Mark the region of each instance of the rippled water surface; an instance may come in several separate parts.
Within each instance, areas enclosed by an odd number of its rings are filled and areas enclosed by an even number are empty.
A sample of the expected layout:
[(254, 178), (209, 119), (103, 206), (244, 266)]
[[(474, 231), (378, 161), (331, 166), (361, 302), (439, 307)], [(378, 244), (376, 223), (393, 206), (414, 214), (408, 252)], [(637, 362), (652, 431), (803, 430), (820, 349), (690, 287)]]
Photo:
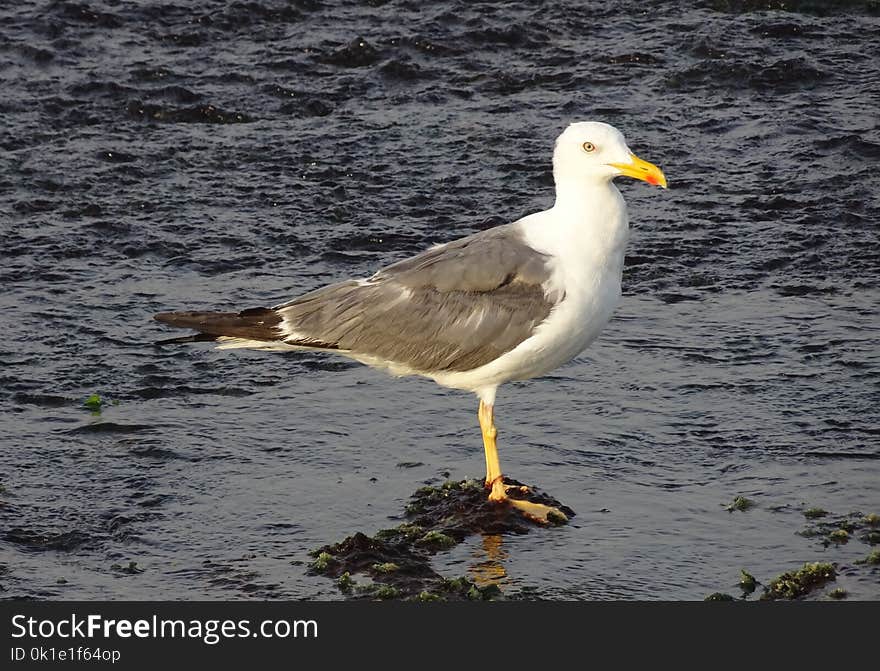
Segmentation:
[[(855, 599), (880, 599), (877, 569), (851, 567), (871, 549), (856, 540), (828, 548), (800, 535), (805, 507), (880, 513), (879, 193), (879, 9), (875, 2), (706, 1), (682, 9), (668, 2), (534, 3), (257, 1), (251, 2), (22, 2), (0, 8), (0, 395), (0, 580), (5, 598), (340, 598), (331, 581), (305, 574), (308, 549), (395, 523), (410, 493), (424, 482), (478, 476), (484, 466), (474, 398), (415, 379), (396, 380), (351, 362), (317, 355), (214, 351), (209, 345), (155, 349), (168, 332), (150, 318), (163, 309), (233, 309), (273, 303), (336, 279), (364, 274), (427, 247), (552, 205), (552, 139), (571, 120), (600, 119), (622, 128), (636, 153), (664, 167), (671, 189), (621, 182), (633, 225), (621, 307), (600, 340), (578, 359), (545, 378), (503, 386), (497, 407), (503, 467), (515, 478), (538, 484), (578, 512), (571, 525), (516, 537), (471, 539), (435, 561), (448, 575), (475, 574), (490, 565), (506, 594), (545, 598), (700, 599), (712, 591), (734, 591), (741, 567), (764, 579), (816, 559), (848, 566), (838, 581)], [(750, 511), (728, 513), (723, 506), (742, 494), (757, 503)], [(81, 404), (93, 392), (112, 402), (94, 415)]]

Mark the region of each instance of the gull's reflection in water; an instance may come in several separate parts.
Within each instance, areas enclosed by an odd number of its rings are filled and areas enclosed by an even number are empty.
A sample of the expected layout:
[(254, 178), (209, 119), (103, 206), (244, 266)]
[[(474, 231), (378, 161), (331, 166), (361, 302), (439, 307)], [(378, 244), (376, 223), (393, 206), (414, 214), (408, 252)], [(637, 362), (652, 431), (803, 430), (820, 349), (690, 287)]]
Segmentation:
[(477, 561), (470, 566), (469, 574), (478, 587), (485, 587), (491, 585), (502, 585), (507, 576), (503, 561), (507, 560), (508, 554), (504, 549), (502, 535), (498, 534), (483, 534), (482, 538), (481, 547), (474, 548), (472, 556)]

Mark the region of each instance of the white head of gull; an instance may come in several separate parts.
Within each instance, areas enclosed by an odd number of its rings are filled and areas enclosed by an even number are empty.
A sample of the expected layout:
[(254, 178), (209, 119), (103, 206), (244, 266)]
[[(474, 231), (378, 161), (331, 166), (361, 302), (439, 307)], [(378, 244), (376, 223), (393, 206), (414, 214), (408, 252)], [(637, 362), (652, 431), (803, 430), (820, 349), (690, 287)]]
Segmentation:
[(566, 519), (557, 508), (509, 497), (498, 459), (494, 407), (497, 389), (504, 382), (538, 377), (568, 362), (592, 342), (608, 322), (620, 297), (623, 260), (629, 228), (625, 202), (611, 180), (624, 175), (666, 188), (666, 178), (658, 167), (634, 156), (618, 129), (600, 122), (580, 122), (569, 125), (557, 139), (552, 161), (557, 200), (548, 210), (438, 246), (384, 268), (367, 278), (339, 281), (270, 308), (253, 308), (238, 312), (174, 312), (157, 314), (156, 319), (172, 326), (195, 329), (199, 333), (163, 342), (217, 341), (220, 348), (249, 348), (267, 350), (320, 350), (346, 356), (397, 375), (421, 375), (447, 387), (472, 391), (480, 398), (478, 414), (486, 456), (486, 488), (491, 502), (509, 505), (538, 522)]

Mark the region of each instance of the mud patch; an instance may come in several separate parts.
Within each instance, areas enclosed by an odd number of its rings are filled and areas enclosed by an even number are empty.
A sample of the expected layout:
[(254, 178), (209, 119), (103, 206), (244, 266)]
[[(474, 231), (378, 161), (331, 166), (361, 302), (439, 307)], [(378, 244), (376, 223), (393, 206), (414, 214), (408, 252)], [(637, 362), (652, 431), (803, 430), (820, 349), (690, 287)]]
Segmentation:
[[(548, 527), (526, 517), (510, 506), (490, 503), (481, 479), (459, 481), (449, 481), (438, 487), (426, 486), (414, 492), (405, 510), (405, 522), (394, 528), (380, 530), (372, 537), (359, 532), (338, 543), (321, 547), (311, 553), (314, 558), (308, 569), (309, 574), (320, 574), (336, 580), (337, 587), (348, 599), (455, 600), (490, 600), (504, 597), (496, 584), (479, 586), (467, 577), (445, 578), (430, 565), (432, 556), (455, 546), (471, 535), (525, 534), (537, 527)], [(570, 519), (575, 513), (571, 509), (533, 487), (524, 487), (522, 483), (506, 478), (504, 483), (512, 486), (509, 497), (558, 508)]]

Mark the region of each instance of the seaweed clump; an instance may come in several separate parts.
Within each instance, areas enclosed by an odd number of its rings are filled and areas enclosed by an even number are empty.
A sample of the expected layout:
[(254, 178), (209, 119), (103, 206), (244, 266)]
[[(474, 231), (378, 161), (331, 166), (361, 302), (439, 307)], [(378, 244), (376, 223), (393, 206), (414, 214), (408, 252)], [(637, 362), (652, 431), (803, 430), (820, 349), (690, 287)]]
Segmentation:
[(865, 559), (856, 561), (856, 564), (876, 565), (880, 565), (880, 550), (876, 549), (869, 553), (869, 554)]
[(837, 573), (835, 568), (831, 563), (816, 562), (807, 563), (800, 569), (783, 573), (768, 584), (761, 596), (761, 600), (796, 599), (804, 596), (828, 582), (836, 579)]
[[(834, 581), (839, 574), (849, 575), (865, 566), (869, 571), (874, 566), (880, 566), (880, 549), (873, 548), (866, 557), (855, 561), (853, 566), (819, 562), (806, 563), (801, 568), (785, 572), (767, 584), (762, 583), (746, 570), (741, 568), (739, 584), (743, 601), (757, 596), (759, 600), (799, 599), (808, 597), (828, 582)], [(874, 546), (880, 543), (880, 515), (872, 513), (851, 512), (847, 514), (838, 514), (819, 508), (806, 508), (801, 512), (808, 521), (806, 528), (796, 532), (800, 536), (811, 539), (817, 538), (825, 548), (841, 546), (851, 540)], [(834, 588), (826, 594), (826, 598), (839, 600), (849, 598), (849, 592), (842, 588)], [(719, 592), (707, 596), (705, 600), (719, 600), (730, 595)], [(765, 587), (760, 594), (755, 594), (758, 585)]]
[(818, 538), (824, 547), (846, 543), (853, 537), (868, 545), (876, 545), (880, 543), (880, 516), (874, 513), (863, 515), (859, 512), (855, 512), (844, 515), (834, 515), (823, 510), (812, 508), (804, 512), (805, 517), (815, 522), (797, 533), (805, 538)]
[(741, 496), (736, 496), (732, 502), (726, 506), (726, 511), (731, 512), (738, 511), (742, 512), (750, 509), (755, 506), (755, 502), (747, 497)]
[[(454, 547), (473, 534), (524, 534), (541, 525), (525, 517), (513, 507), (489, 503), (481, 480), (447, 481), (439, 486), (425, 486), (414, 492), (405, 510), (405, 522), (393, 528), (380, 530), (372, 536), (359, 532), (338, 543), (323, 546), (310, 553), (314, 558), (307, 572), (334, 578), (339, 589), (349, 599), (401, 599), (419, 601), (454, 600), (491, 600), (503, 596), (495, 584), (480, 586), (466, 577), (448, 578), (441, 575), (431, 566), (431, 556)], [(509, 496), (555, 507), (571, 518), (574, 512), (551, 497), (532, 488), (523, 487), (521, 483), (505, 478), (505, 483), (512, 486)]]
[(727, 593), (716, 592), (707, 596), (704, 600), (708, 602), (722, 602), (733, 601), (735, 600), (733, 596)]
[(744, 595), (752, 594), (755, 591), (757, 584), (756, 578), (744, 569), (741, 569), (741, 575), (739, 585)]

